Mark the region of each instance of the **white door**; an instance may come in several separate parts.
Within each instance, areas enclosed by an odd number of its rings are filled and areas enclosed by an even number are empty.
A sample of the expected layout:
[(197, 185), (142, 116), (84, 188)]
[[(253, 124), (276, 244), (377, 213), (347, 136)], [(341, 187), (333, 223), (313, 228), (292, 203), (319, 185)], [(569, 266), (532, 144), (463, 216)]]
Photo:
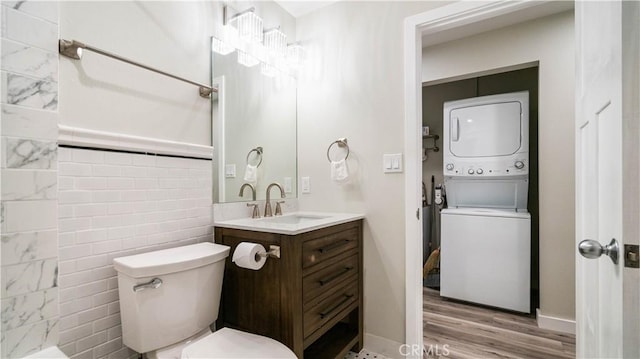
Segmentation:
[[(634, 326), (624, 322), (639, 321), (637, 310), (626, 313), (629, 303), (624, 303), (623, 288), (633, 285), (638, 293), (638, 282), (630, 283), (624, 268), (624, 256), (622, 244), (637, 240), (628, 238), (627, 225), (623, 221), (626, 195), (637, 195), (638, 184), (623, 184), (623, 171), (627, 166), (629, 156), (633, 156), (637, 162), (638, 153), (629, 153), (631, 147), (622, 145), (631, 138), (627, 135), (623, 136), (623, 127), (628, 130), (623, 118), (625, 93), (629, 89), (623, 89), (623, 78), (626, 74), (623, 64), (623, 59), (627, 50), (623, 50), (624, 6), (619, 1), (605, 2), (578, 1), (576, 5), (577, 63), (576, 114), (577, 187), (576, 200), (576, 244), (584, 255), (576, 254), (576, 294), (577, 358), (615, 358), (630, 357), (631, 353), (637, 353), (638, 342), (624, 339), (624, 331)], [(614, 246), (606, 247), (615, 240), (619, 248), (616, 262), (608, 256), (606, 248), (613, 252)], [(637, 129), (634, 136), (637, 143)], [(588, 238), (592, 242), (582, 242)]]

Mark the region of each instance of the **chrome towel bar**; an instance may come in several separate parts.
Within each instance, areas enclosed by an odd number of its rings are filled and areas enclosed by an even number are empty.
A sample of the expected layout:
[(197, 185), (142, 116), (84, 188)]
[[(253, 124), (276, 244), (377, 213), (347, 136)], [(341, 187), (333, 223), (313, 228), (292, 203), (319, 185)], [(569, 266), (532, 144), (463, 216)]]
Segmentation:
[(195, 82), (163, 71), (140, 63), (106, 51), (97, 48), (75, 40), (71, 40), (59, 39), (59, 53), (64, 56), (78, 60), (82, 58), (82, 50), (86, 50), (130, 64), (174, 79), (194, 85), (199, 87), (199, 95), (204, 98), (210, 98), (212, 92), (219, 92), (216, 88)]

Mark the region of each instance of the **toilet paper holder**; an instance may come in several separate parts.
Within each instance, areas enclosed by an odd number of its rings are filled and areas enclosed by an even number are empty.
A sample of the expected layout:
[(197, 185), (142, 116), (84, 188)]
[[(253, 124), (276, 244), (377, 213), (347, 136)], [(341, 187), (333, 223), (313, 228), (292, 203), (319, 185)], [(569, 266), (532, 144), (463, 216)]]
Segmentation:
[(269, 251), (267, 252), (260, 252), (256, 254), (256, 256), (265, 257), (275, 258), (279, 258), (281, 257), (280, 246), (274, 245), (270, 245), (269, 247)]

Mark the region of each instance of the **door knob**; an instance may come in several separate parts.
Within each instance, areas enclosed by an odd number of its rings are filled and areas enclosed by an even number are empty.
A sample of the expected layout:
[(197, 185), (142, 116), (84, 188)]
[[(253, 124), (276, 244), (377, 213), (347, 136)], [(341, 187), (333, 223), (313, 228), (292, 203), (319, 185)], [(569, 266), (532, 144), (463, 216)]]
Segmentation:
[(603, 254), (604, 254), (610, 257), (614, 264), (618, 263), (619, 248), (618, 243), (614, 237), (607, 246), (603, 247), (598, 241), (589, 239), (584, 240), (579, 243), (579, 252), (583, 257), (591, 259), (599, 258)]

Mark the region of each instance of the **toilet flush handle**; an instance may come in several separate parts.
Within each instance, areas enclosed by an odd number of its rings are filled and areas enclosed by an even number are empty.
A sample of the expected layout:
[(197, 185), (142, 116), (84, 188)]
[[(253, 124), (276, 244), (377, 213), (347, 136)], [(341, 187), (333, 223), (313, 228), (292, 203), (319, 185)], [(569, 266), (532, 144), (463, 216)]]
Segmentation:
[(133, 291), (136, 292), (147, 289), (155, 289), (159, 288), (162, 284), (163, 283), (161, 279), (159, 278), (154, 278), (149, 282), (140, 284), (133, 286)]

